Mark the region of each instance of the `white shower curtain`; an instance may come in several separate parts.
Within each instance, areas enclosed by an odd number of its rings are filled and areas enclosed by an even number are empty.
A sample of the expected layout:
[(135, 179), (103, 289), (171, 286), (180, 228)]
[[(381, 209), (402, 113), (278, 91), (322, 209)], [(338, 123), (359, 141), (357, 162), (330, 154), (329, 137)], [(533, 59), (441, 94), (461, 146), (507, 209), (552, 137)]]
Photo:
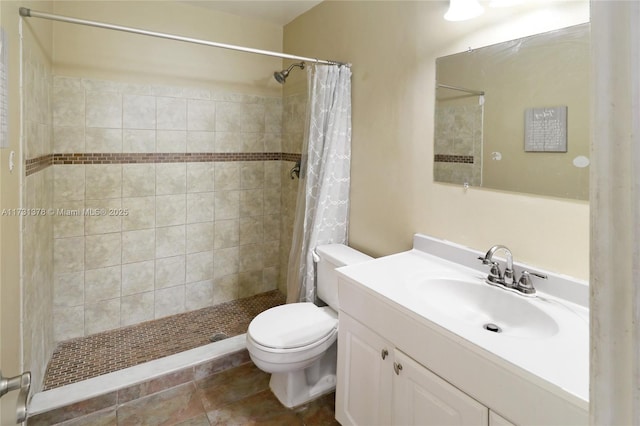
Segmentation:
[(307, 120), (302, 153), (302, 161), (291, 252), (290, 251), (287, 280), (287, 302), (309, 301), (315, 302), (315, 269), (313, 261), (313, 249), (319, 245), (333, 243), (347, 243), (348, 228), (350, 174), (351, 130), (351, 72), (349, 66), (325, 65), (315, 65), (307, 69), (308, 91)]

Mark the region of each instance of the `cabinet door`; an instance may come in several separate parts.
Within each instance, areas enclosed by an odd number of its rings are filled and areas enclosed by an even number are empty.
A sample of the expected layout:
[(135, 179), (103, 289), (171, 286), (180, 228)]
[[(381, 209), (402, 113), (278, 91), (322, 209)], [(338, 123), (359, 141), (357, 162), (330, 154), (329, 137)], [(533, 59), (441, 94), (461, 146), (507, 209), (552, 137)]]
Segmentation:
[(515, 426), (515, 424), (507, 420), (495, 412), (490, 410), (489, 415), (489, 426)]
[(400, 351), (395, 350), (394, 357), (393, 391), (394, 395), (393, 406), (393, 424), (433, 426), (466, 425), (488, 425), (488, 409), (478, 402), (428, 370)]
[(389, 343), (378, 335), (360, 323), (343, 312), (340, 312), (339, 323), (338, 357), (337, 374), (338, 379), (336, 391), (336, 419), (343, 425), (391, 425), (392, 360), (393, 352)]

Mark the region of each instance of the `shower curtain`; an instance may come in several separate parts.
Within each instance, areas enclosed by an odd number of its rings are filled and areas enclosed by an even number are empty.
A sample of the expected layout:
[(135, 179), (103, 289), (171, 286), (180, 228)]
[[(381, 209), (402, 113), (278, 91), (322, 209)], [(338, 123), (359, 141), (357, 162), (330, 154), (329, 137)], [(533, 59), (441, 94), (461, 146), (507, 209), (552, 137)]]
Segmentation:
[(350, 174), (351, 128), (351, 71), (348, 66), (328, 65), (315, 65), (307, 69), (308, 92), (306, 125), (302, 151), (302, 160), (291, 251), (289, 257), (287, 281), (287, 303), (302, 301), (315, 302), (315, 269), (313, 260), (314, 248), (319, 245), (333, 243), (347, 243), (348, 228)]

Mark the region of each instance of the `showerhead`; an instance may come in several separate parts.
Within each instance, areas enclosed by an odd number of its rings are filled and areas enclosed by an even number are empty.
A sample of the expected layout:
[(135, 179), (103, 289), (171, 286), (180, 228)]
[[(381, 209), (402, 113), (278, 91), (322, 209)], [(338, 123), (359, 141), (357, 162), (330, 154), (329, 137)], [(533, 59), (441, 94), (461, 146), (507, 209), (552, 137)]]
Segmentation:
[(300, 63), (295, 63), (289, 66), (286, 70), (278, 71), (274, 72), (274, 77), (277, 82), (281, 84), (284, 84), (291, 70), (295, 67), (299, 67), (300, 69), (304, 69), (306, 63), (302, 62)]

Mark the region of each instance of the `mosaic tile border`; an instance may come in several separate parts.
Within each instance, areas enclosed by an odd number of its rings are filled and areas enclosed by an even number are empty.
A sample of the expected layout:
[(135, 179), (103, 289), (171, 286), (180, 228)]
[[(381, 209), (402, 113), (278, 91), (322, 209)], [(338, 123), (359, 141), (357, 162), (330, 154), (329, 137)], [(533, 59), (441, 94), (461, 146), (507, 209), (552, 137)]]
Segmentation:
[(474, 164), (474, 157), (465, 155), (454, 155), (438, 154), (434, 154), (434, 162), (447, 163), (457, 163)]
[(170, 163), (193, 162), (223, 162), (246, 161), (300, 161), (302, 154), (277, 152), (250, 152), (246, 153), (68, 153), (50, 154), (31, 159), (25, 161), (26, 177), (52, 165), (87, 164), (124, 164), (147, 163)]

